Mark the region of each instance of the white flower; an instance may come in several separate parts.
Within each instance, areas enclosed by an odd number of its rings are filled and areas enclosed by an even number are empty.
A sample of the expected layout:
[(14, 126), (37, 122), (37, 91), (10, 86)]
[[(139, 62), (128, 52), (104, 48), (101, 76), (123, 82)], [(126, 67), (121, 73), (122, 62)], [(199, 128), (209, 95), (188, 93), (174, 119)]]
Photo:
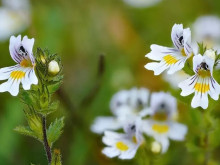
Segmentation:
[(162, 0), (124, 0), (124, 2), (131, 6), (138, 8), (142, 8), (149, 7), (155, 5), (161, 1)]
[(130, 90), (124, 90), (120, 91), (113, 96), (111, 101), (110, 104), (110, 108), (112, 112), (115, 115), (112, 117), (107, 117), (103, 116), (96, 118), (94, 122), (91, 127), (91, 130), (96, 133), (101, 134), (105, 131), (108, 130), (116, 130), (122, 128), (124, 124), (125, 124), (129, 121), (137, 120), (135, 119), (140, 116), (141, 116), (146, 113), (147, 109), (146, 109), (148, 102), (149, 95), (149, 91), (147, 89), (143, 88), (137, 89), (138, 88), (133, 88)]
[(2, 2), (3, 6), (14, 10), (22, 10), (29, 11), (30, 7), (30, 3), (29, 0), (2, 0)]
[(155, 120), (160, 120), (162, 121), (169, 120), (173, 119), (174, 116), (176, 116), (177, 110), (177, 102), (175, 98), (171, 95), (169, 93), (159, 92), (155, 92), (151, 94), (150, 105), (149, 110), (148, 110), (150, 115), (154, 117)]
[(9, 39), (10, 36), (18, 33), (23, 31), (24, 30), (29, 26), (30, 22), (30, 16), (29, 1), (19, 0), (5, 0), (2, 2), (4, 6), (0, 7), (0, 41), (4, 41)]
[(28, 39), (26, 35), (21, 41), (21, 35), (20, 35), (17, 37), (12, 36), (10, 39), (10, 43), (9, 47), (11, 56), (13, 60), (17, 63), (17, 65), (0, 69), (0, 80), (8, 80), (0, 85), (0, 92), (4, 92), (8, 91), (9, 92), (14, 96), (18, 95), (20, 83), (22, 83), (23, 87), (25, 90), (29, 90), (32, 84), (37, 84), (38, 80), (35, 74), (34, 68), (35, 66), (35, 59), (34, 59), (32, 51), (34, 43), (34, 39)]
[(181, 95), (183, 96), (187, 96), (193, 93), (195, 93), (191, 103), (191, 106), (194, 108), (201, 106), (205, 110), (208, 106), (208, 93), (214, 100), (218, 100), (220, 91), (220, 87), (213, 77), (212, 73), (213, 71), (214, 60), (210, 58), (207, 56), (196, 55), (193, 59), (193, 69), (195, 73), (196, 74), (192, 76), (179, 84), (179, 86), (182, 90)]
[(160, 62), (152, 62), (145, 65), (145, 68), (149, 70), (153, 70), (155, 75), (159, 75), (160, 74), (167, 69), (169, 69), (167, 74), (172, 74), (177, 71), (182, 69), (187, 59), (193, 54), (191, 44), (191, 32), (189, 28), (185, 29), (183, 29), (183, 25), (181, 24), (175, 24), (172, 29), (171, 36), (175, 48), (170, 48), (157, 45), (151, 45), (151, 52), (145, 56), (152, 60), (158, 61)]
[(139, 115), (139, 113), (143, 110), (144, 110), (148, 103), (149, 93), (148, 89), (144, 88), (139, 88), (141, 89), (135, 88), (130, 89), (132, 90), (124, 90), (119, 92), (114, 95), (111, 101), (110, 106), (112, 112), (117, 116), (122, 118), (125, 117), (125, 118), (128, 116), (134, 116)]
[(134, 123), (126, 125), (125, 129), (124, 127), (125, 134), (108, 131), (105, 131), (103, 139), (103, 143), (107, 145), (102, 151), (102, 153), (106, 155), (108, 157), (112, 158), (117, 156), (121, 159), (132, 159), (135, 155), (138, 148), (141, 144), (143, 142), (143, 138), (141, 133), (139, 129), (140, 120), (138, 120), (134, 122)]
[[(202, 16), (197, 19), (193, 25), (193, 29), (195, 36), (195, 40), (201, 42), (203, 42), (208, 48), (213, 48), (213, 46), (216, 47), (216, 43), (219, 44), (220, 38), (220, 18), (216, 16), (212, 15), (207, 15), (209, 16)], [(218, 45), (217, 47), (219, 47)]]
[(54, 75), (58, 74), (60, 70), (59, 65), (55, 60), (54, 60), (50, 62), (48, 68), (48, 72), (53, 75)]
[(162, 147), (162, 151), (160, 152), (164, 153), (166, 152), (169, 146), (169, 139), (180, 141), (184, 140), (185, 135), (187, 132), (187, 128), (185, 125), (177, 123), (172, 120), (173, 116), (177, 113), (177, 110), (176, 99), (169, 94), (167, 93), (160, 92), (158, 93), (153, 93), (151, 97), (151, 102), (150, 106), (151, 114), (150, 119), (143, 120), (142, 123), (142, 131), (146, 133), (148, 135), (154, 137), (155, 140), (160, 143)]
[(182, 70), (181, 70), (179, 71), (178, 71), (173, 74), (172, 75), (172, 76), (166, 73), (163, 73), (162, 75), (163, 79), (167, 82), (174, 88), (179, 89), (178, 84), (189, 77), (190, 77), (189, 75)]

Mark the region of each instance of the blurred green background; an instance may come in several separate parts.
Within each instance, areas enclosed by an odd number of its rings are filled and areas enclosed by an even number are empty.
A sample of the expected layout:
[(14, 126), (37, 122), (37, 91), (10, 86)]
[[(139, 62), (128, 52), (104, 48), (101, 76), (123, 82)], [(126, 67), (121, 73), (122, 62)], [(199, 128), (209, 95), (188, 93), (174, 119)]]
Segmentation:
[[(90, 133), (90, 126), (96, 116), (106, 115), (110, 115), (109, 104), (112, 95), (120, 89), (135, 87), (148, 87), (151, 91), (166, 90), (168, 85), (163, 82), (160, 77), (153, 76), (153, 72), (145, 70), (144, 66), (148, 61), (144, 56), (150, 49), (150, 45), (154, 43), (162, 45), (172, 46), (170, 35), (171, 29), (174, 23), (183, 23), (184, 27), (191, 26), (198, 16), (209, 14), (220, 15), (220, 0), (163, 0), (154, 6), (147, 8), (135, 8), (126, 4), (121, 0), (31, 0), (31, 24), (22, 35), (27, 35), (36, 39), (35, 47), (47, 48), (53, 53), (57, 53), (61, 56), (64, 68), (64, 82), (61, 89), (56, 95), (56, 99), (60, 99), (61, 104), (57, 112), (50, 116), (50, 120), (65, 115), (65, 126), (63, 135), (55, 144), (55, 148), (61, 149), (63, 165), (94, 165), (135, 164), (135, 161), (121, 161), (117, 159), (109, 159), (101, 154), (101, 150), (104, 146), (101, 141), (101, 136)], [(0, 98), (1, 102), (0, 107), (0, 163), (5, 165), (9, 164), (24, 165), (32, 163), (37, 164), (48, 164), (43, 147), (37, 140), (17, 134), (13, 129), (18, 125), (25, 123), (23, 107), (18, 98), (13, 97), (6, 93), (1, 93)], [(165, 155), (161, 155), (156, 164), (194, 164), (192, 160), (194, 155), (187, 152), (183, 143), (171, 143), (170, 149)], [(10, 66), (15, 64), (9, 55), (8, 47), (10, 42), (0, 42), (1, 58), (0, 67)], [(97, 75), (100, 54), (104, 54), (105, 60), (105, 70), (102, 77)], [(182, 116), (186, 114), (183, 108)], [(192, 119), (185, 119), (182, 121), (187, 121)]]

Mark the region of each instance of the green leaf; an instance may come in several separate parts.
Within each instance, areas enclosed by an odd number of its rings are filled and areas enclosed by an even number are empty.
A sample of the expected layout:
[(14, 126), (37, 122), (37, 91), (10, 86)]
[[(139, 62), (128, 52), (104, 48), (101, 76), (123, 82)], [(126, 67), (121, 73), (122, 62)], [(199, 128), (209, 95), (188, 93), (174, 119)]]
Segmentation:
[(59, 103), (59, 101), (55, 101), (51, 103), (48, 107), (49, 108), (40, 109), (38, 112), (43, 115), (46, 116), (56, 111), (58, 107)]
[(39, 139), (32, 130), (31, 131), (28, 127), (22, 126), (17, 126), (14, 130), (19, 133), (21, 134), (35, 138), (39, 140)]
[(203, 42), (201, 43), (197, 43), (199, 47), (199, 52), (202, 56), (204, 54), (207, 48), (205, 46)]
[(63, 130), (64, 124), (64, 117), (61, 117), (63, 118), (57, 119), (52, 123), (50, 125), (47, 132), (49, 145), (52, 146), (53, 143), (59, 138), (63, 131), (62, 128)]
[(61, 81), (55, 82), (51, 82), (49, 86), (48, 85), (48, 89), (50, 94), (54, 93), (58, 90), (62, 83), (62, 79)]
[(34, 133), (38, 140), (39, 139), (41, 142), (43, 138), (42, 131), (42, 126), (41, 117), (32, 109), (28, 109), (30, 110), (26, 110), (24, 111), (26, 118), (26, 119), (28, 122), (29, 127), (32, 132), (34, 132)]
[(36, 95), (35, 91), (32, 90), (31, 92), (31, 90), (29, 91), (22, 90), (21, 93), (21, 98), (24, 103), (28, 105), (34, 105), (32, 104), (37, 101), (34, 101), (38, 99), (36, 99)]

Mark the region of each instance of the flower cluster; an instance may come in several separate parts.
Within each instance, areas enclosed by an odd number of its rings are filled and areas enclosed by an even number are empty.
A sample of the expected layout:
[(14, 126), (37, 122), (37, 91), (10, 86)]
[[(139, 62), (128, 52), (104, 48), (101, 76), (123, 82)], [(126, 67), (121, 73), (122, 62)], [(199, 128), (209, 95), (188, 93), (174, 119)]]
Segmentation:
[(213, 69), (217, 66), (214, 64), (218, 64), (217, 55), (215, 49), (210, 49), (204, 48), (202, 44), (198, 46), (194, 46), (191, 42), (191, 32), (189, 28), (184, 29), (182, 24), (175, 24), (172, 29), (171, 36), (174, 46), (173, 48), (170, 48), (157, 45), (151, 45), (151, 52), (146, 55), (149, 59), (154, 60), (159, 62), (152, 62), (148, 63), (145, 67), (146, 69), (154, 71), (154, 75), (158, 75), (168, 69), (168, 74), (173, 74), (178, 71), (183, 70), (185, 71), (190, 70), (192, 71), (187, 74), (190, 74), (186, 80), (184, 80), (178, 84), (178, 87), (182, 89), (181, 96), (187, 96), (193, 93), (195, 93), (191, 103), (192, 108), (201, 107), (205, 110), (208, 106), (208, 94), (213, 100), (218, 100), (220, 92), (220, 87), (216, 80), (214, 79), (213, 74)]
[[(130, 90), (124, 90), (117, 93), (112, 98), (110, 106), (113, 113), (115, 117), (98, 117), (95, 121), (91, 128), (92, 131), (100, 134), (104, 132), (103, 143), (108, 146), (103, 149), (102, 153), (111, 158), (117, 156), (121, 159), (131, 159), (135, 156), (136, 152), (139, 147), (145, 140), (143, 134), (147, 135), (154, 138), (159, 144), (162, 153), (166, 152), (169, 146), (169, 139), (180, 141), (184, 140), (184, 138), (187, 132), (187, 128), (185, 125), (175, 122), (175, 118), (177, 115), (177, 106), (176, 99), (168, 93), (161, 92), (149, 94), (151, 93), (145, 88), (136, 89), (138, 88), (134, 88)], [(118, 133), (113, 131), (121, 129), (123, 128), (124, 133)]]

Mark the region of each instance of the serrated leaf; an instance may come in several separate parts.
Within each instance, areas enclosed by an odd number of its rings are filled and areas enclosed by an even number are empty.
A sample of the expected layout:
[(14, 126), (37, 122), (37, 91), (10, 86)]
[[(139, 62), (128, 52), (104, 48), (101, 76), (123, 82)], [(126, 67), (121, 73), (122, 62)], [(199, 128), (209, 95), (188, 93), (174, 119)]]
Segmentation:
[(63, 131), (62, 128), (63, 130), (64, 124), (64, 117), (61, 117), (63, 118), (57, 119), (52, 123), (50, 125), (47, 132), (49, 145), (52, 146), (53, 143), (59, 138)]
[(49, 93), (51, 94), (57, 91), (61, 85), (62, 83), (62, 81), (57, 81), (59, 82), (52, 82), (48, 87)]
[(34, 102), (34, 95), (30, 92), (32, 91), (24, 91), (24, 89), (21, 93), (21, 99), (27, 104), (32, 105)]
[(38, 112), (43, 115), (48, 115), (56, 111), (58, 107), (59, 103), (59, 101), (54, 101), (54, 102), (50, 104), (48, 108), (42, 109), (39, 111)]
[(29, 127), (22, 126), (18, 126), (13, 130), (21, 134), (35, 138), (39, 140), (40, 140), (33, 131), (28, 128)]
[(26, 119), (28, 122), (29, 127), (32, 132), (34, 132), (34, 133), (37, 138), (37, 139), (42, 140), (43, 135), (42, 134), (42, 127), (41, 118), (34, 110), (30, 109), (29, 110), (25, 110), (24, 112), (26, 117)]

